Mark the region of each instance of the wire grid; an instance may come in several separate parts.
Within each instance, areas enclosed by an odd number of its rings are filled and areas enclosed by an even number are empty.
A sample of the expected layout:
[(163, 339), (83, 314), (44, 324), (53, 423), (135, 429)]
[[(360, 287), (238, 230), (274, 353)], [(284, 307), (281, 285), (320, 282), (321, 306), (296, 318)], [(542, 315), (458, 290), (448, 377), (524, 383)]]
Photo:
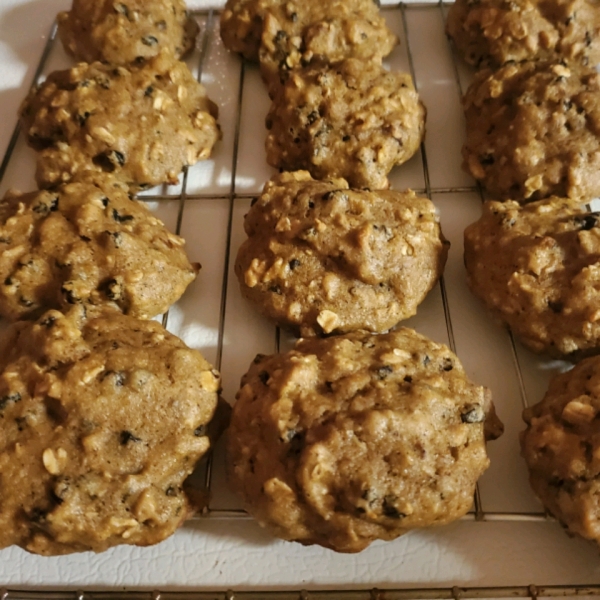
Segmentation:
[[(215, 365), (220, 370), (223, 352), (226, 307), (228, 292), (228, 273), (230, 269), (230, 252), (234, 207), (237, 200), (247, 200), (254, 197), (256, 193), (239, 193), (236, 189), (236, 182), (240, 136), (240, 129), (244, 83), (247, 65), (241, 60), (239, 72), (239, 84), (235, 110), (233, 148), (229, 189), (226, 193), (200, 192), (188, 193), (188, 171), (184, 171), (180, 193), (174, 195), (167, 192), (143, 194), (140, 198), (145, 201), (179, 201), (176, 228), (176, 233), (181, 234), (185, 201), (220, 200), (227, 203), (227, 238), (221, 288), (217, 349)], [(478, 484), (474, 500), (474, 510), (463, 517), (464, 520), (489, 521), (540, 521), (550, 518), (544, 512), (492, 512), (484, 510)], [(406, 47), (411, 73), (416, 84), (417, 80), (408, 30), (407, 12), (415, 9), (436, 11), (444, 22), (447, 5), (441, 2), (435, 3), (420, 3), (383, 7), (381, 11), (400, 11), (405, 35)], [(198, 79), (201, 79), (207, 53), (218, 31), (218, 11), (214, 9), (194, 11), (194, 16), (205, 21), (199, 45)], [(414, 190), (429, 197), (442, 194), (475, 193), (483, 198), (480, 186), (444, 187), (432, 187), (426, 147), (424, 143), (421, 147), (424, 187)], [(456, 351), (454, 331), (445, 282), (443, 277), (439, 283), (449, 344), (452, 350)], [(423, 591), (412, 591), (386, 592), (385, 598), (457, 598), (454, 590), (436, 590), (434, 597)], [(208, 506), (200, 518), (249, 518), (244, 510), (228, 510), (215, 508), (213, 504)], [(39, 82), (56, 39), (56, 25), (53, 25), (45, 48), (34, 76), (33, 85)], [(511, 334), (512, 356), (521, 394), (521, 400), (524, 407), (529, 405), (516, 345)], [(17, 124), (0, 167), (0, 184), (6, 172), (13, 155), (20, 133)], [(364, 598), (384, 597), (375, 595), (359, 596), (357, 592), (348, 592), (347, 597), (336, 591), (333, 597), (329, 592), (305, 594), (302, 598)], [(492, 596), (497, 597), (535, 597), (528, 588), (505, 588), (506, 596), (499, 596), (499, 588), (494, 588)], [(204, 466), (203, 482), (206, 489), (211, 490), (213, 471), (212, 456)], [(489, 598), (487, 589), (461, 591), (460, 598)], [(233, 595), (228, 596), (172, 594), (167, 595), (162, 594), (159, 598), (209, 598), (226, 597), (232, 599)], [(577, 595), (581, 593), (580, 588), (547, 588), (557, 595)], [(462, 92), (460, 68), (451, 52), (457, 89)], [(21, 596), (14, 592), (5, 592), (0, 599), (38, 597), (33, 595)], [(279, 349), (281, 333), (275, 328), (275, 347)], [(162, 318), (163, 326), (167, 326), (170, 317), (168, 311)], [(251, 598), (259, 596), (235, 594), (236, 598)], [(281, 595), (277, 598), (297, 598), (297, 595)], [(47, 599), (68, 597), (46, 595)], [(600, 595), (599, 589), (595, 589), (591, 595)], [(264, 593), (261, 597), (271, 597)], [(105, 596), (93, 595), (100, 598)]]
[(311, 591), (258, 591), (239, 592), (230, 590), (222, 592), (163, 592), (159, 591), (139, 592), (37, 591), (0, 590), (0, 600), (112, 600), (116, 598), (124, 598), (128, 600), (475, 600), (515, 598), (526, 598), (533, 600), (540, 598), (559, 598), (582, 597), (591, 598), (600, 596), (600, 586), (540, 586), (531, 585), (516, 587), (471, 587), (396, 589), (333, 590)]

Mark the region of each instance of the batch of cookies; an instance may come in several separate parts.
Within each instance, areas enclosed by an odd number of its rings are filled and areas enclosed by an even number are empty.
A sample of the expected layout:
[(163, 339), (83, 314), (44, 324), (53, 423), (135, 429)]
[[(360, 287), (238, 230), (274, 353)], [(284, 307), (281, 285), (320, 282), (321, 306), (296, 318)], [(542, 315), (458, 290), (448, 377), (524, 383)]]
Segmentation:
[[(503, 433), (488, 389), (471, 382), (452, 350), (398, 324), (412, 316), (442, 275), (448, 251), (433, 202), (410, 191), (389, 190), (388, 173), (415, 155), (424, 137), (426, 111), (408, 74), (387, 71), (382, 63), (398, 42), (372, 0), (228, 0), (220, 19), (224, 46), (258, 65), (272, 103), (266, 121), (266, 161), (279, 170), (253, 202), (244, 222), (246, 236), (233, 265), (243, 297), (269, 320), (301, 337), (292, 351), (254, 358), (236, 396), (226, 439), (229, 482), (249, 513), (278, 537), (344, 552), (359, 552), (376, 539), (391, 540), (412, 529), (452, 522), (470, 510), (477, 480), (489, 465), (485, 443)], [(14, 545), (44, 555), (103, 550), (119, 544), (149, 545), (167, 538), (201, 505), (186, 481), (228, 423), (230, 410), (220, 398), (220, 375), (205, 359), (154, 320), (180, 298), (201, 268), (187, 258), (183, 242), (134, 197), (138, 191), (157, 185), (176, 183), (184, 169), (209, 156), (221, 136), (216, 107), (181, 58), (194, 47), (197, 28), (182, 0), (73, 0), (71, 11), (58, 14), (59, 34), (66, 51), (82, 63), (52, 74), (23, 101), (19, 117), (29, 145), (37, 151), (36, 192), (8, 194), (0, 203), (0, 317), (12, 323), (0, 338), (0, 547)], [(590, 66), (600, 59), (600, 15), (592, 0), (556, 3), (556, 11), (530, 3), (458, 0), (449, 13), (448, 30), (468, 62), (498, 68), (478, 73), (465, 98), (468, 132), (464, 151), (466, 167), (497, 201), (484, 204), (484, 217), (467, 230), (465, 258), (472, 288), (532, 350), (570, 357), (595, 352), (600, 340), (597, 216), (581, 206), (600, 191), (600, 126), (599, 77)], [(535, 490), (551, 512), (572, 530), (596, 539), (600, 512), (591, 505), (600, 466), (600, 365), (590, 358), (554, 381), (546, 400), (525, 413), (529, 428), (521, 440)]]
[(600, 76), (596, 68), (600, 63), (600, 4), (595, 0), (510, 0), (458, 0), (449, 8), (446, 30), (460, 56), (478, 69), (463, 99), (467, 131), (463, 151), (464, 167), (481, 185), (487, 198), (481, 218), (465, 230), (465, 262), (469, 287), (529, 350), (576, 363), (573, 369), (553, 378), (544, 399), (522, 413), (528, 428), (520, 434), (521, 450), (530, 472), (530, 484), (549, 513), (571, 532), (600, 543), (600, 386), (600, 240), (600, 217), (588, 204), (600, 196)]

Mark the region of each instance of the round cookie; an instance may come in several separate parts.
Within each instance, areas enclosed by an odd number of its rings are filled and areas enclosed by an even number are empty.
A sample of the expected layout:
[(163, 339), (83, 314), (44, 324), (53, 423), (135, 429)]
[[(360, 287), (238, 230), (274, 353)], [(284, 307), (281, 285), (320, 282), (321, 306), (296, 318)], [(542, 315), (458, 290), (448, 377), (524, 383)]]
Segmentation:
[(262, 77), (272, 98), (289, 77), (289, 71), (315, 62), (321, 65), (334, 63), (351, 57), (363, 61), (375, 61), (380, 64), (383, 58), (389, 54), (398, 42), (397, 38), (388, 28), (373, 0), (331, 0), (324, 2), (317, 0), (304, 0), (300, 2), (282, 2), (266, 10), (263, 19), (263, 29), (259, 51), (259, 58)]
[(524, 411), (523, 416), (528, 428), (520, 435), (522, 454), (527, 463), (532, 488), (547, 510), (570, 532), (600, 543), (600, 510), (597, 502), (600, 492), (600, 417), (600, 357), (592, 357), (582, 361), (570, 371), (559, 375), (552, 380), (548, 390), (542, 401)]
[(403, 73), (390, 73), (377, 63), (348, 59), (335, 65), (313, 66), (292, 71), (288, 80), (274, 98), (266, 120), (268, 132), (266, 143), (267, 162), (276, 168), (289, 171), (306, 169), (317, 179), (344, 177), (353, 188), (386, 189), (389, 185), (387, 175), (392, 168), (410, 159), (417, 150), (424, 136), (426, 111), (414, 88), (410, 75)]
[(403, 328), (382, 336), (356, 332), (341, 336), (300, 340), (290, 353), (269, 356), (257, 356), (241, 384), (233, 410), (227, 445), (229, 477), (232, 489), (241, 496), (249, 513), (278, 537), (306, 544), (318, 544), (342, 552), (359, 552), (376, 539), (391, 540), (414, 528), (444, 524), (461, 517), (471, 508), (476, 481), (489, 464), (485, 449), (484, 422), (489, 416), (490, 433), (499, 434), (502, 427), (493, 412), (489, 390), (470, 382), (456, 356), (445, 346), (433, 342), (411, 330)]
[(599, 213), (590, 213), (576, 200), (553, 197), (549, 199), (521, 206), (516, 201), (484, 203), (482, 218), (465, 230), (465, 263), (468, 275), (468, 282), (474, 294), (481, 298), (493, 313), (508, 324), (525, 345), (534, 351), (564, 356), (598, 352), (600, 345), (600, 219)]
[(184, 482), (211, 444), (207, 428), (216, 409), (221, 376), (200, 355), (153, 321), (143, 321), (113, 312), (87, 319), (81, 319), (82, 310), (76, 309), (66, 316), (57, 311), (48, 311), (36, 322), (21, 321), (12, 325), (0, 340), (0, 470), (3, 484), (0, 488), (0, 548), (15, 544), (35, 554), (52, 555), (91, 550), (98, 553), (118, 544), (149, 545), (165, 540), (186, 519), (192, 507), (183, 489)]
[(306, 171), (276, 175), (266, 184), (262, 194), (253, 204), (245, 218), (245, 228), (248, 238), (239, 249), (234, 267), (242, 293), (262, 313), (303, 336), (346, 332), (359, 329), (382, 332), (416, 313), (417, 307), (441, 276), (447, 256), (448, 244), (442, 236), (435, 207), (428, 199), (419, 197), (413, 192), (349, 190), (346, 180), (314, 181)]
[(600, 76), (594, 69), (574, 65), (566, 66), (560, 62), (527, 62), (509, 64), (494, 72), (486, 70), (477, 73), (463, 100), (466, 119), (467, 135), (463, 148), (464, 168), (476, 179), (482, 183), (493, 199), (536, 200), (555, 195), (577, 198), (591, 198), (600, 194)]
[(184, 250), (184, 240), (168, 231), (162, 222), (151, 214), (145, 205), (130, 198), (124, 186), (108, 181), (97, 183), (88, 180), (64, 184), (52, 191), (39, 191), (26, 194), (8, 194), (0, 204), (0, 315), (11, 320), (39, 314), (49, 308), (65, 309), (76, 303), (99, 305), (109, 304), (130, 315), (141, 318), (150, 318), (165, 311), (178, 300), (195, 277), (199, 266), (190, 264)]
[(332, 62), (351, 57), (367, 60), (378, 60), (390, 53), (397, 42), (396, 36), (388, 29), (373, 0), (332, 0), (325, 2), (310, 0), (304, 2), (275, 0), (228, 0), (221, 15), (221, 36), (226, 47), (241, 54), (249, 60), (260, 61), (266, 81), (277, 80), (280, 67), (285, 70), (296, 67), (301, 62), (307, 63), (316, 58)]
[(42, 189), (71, 180), (76, 174), (86, 171), (109, 173), (136, 189), (163, 183), (176, 183), (183, 167), (209, 157), (213, 146), (221, 136), (216, 120), (217, 107), (206, 95), (204, 87), (194, 78), (185, 64), (162, 54), (139, 66), (115, 67), (97, 62), (91, 64), (81, 63), (71, 69), (52, 73), (38, 89), (32, 90), (20, 108), (21, 122), (30, 145), (38, 151), (36, 179)]
[(127, 65), (141, 58), (147, 59), (156, 55), (165, 50), (178, 58), (189, 52), (193, 47), (198, 29), (195, 20), (188, 16), (184, 0), (182, 0), (73, 0), (71, 11), (59, 13), (57, 18), (59, 35), (66, 51), (79, 60), (89, 62), (100, 61), (115, 65)]
[(446, 31), (465, 61), (479, 68), (483, 66), (498, 67), (510, 61), (534, 60), (557, 58), (580, 62), (584, 65), (595, 66), (600, 60), (600, 13), (597, 0), (553, 0), (550, 9), (549, 4), (538, 0), (457, 0), (448, 9)]

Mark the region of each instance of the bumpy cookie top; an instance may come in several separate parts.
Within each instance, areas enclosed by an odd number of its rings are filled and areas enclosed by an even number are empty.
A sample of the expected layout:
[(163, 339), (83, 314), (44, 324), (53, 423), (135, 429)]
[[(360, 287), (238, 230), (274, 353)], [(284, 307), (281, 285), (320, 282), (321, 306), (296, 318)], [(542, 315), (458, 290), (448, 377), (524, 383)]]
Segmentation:
[(196, 275), (198, 266), (190, 264), (184, 250), (184, 240), (168, 231), (160, 220), (153, 216), (143, 203), (131, 200), (124, 186), (113, 183), (108, 179), (102, 182), (80, 181), (62, 185), (52, 191), (41, 191), (24, 194), (8, 194), (0, 204), (0, 315), (12, 320), (38, 314), (49, 308), (65, 308), (76, 303), (99, 305), (109, 304), (132, 316), (150, 318), (166, 310), (180, 297)]
[(313, 66), (293, 71), (285, 84), (274, 98), (266, 120), (269, 131), (266, 142), (267, 160), (270, 165), (288, 171), (307, 169), (317, 180), (343, 176), (354, 188), (386, 189), (389, 185), (387, 175), (393, 166), (407, 161), (417, 150), (424, 136), (426, 111), (415, 90), (409, 74), (388, 72), (380, 64), (349, 59), (333, 65)]
[(600, 347), (600, 223), (598, 213), (589, 213), (579, 201), (555, 197), (523, 206), (514, 201), (485, 203), (482, 217), (465, 230), (465, 260), (469, 284), (474, 293), (482, 299), (494, 313), (507, 323), (528, 347), (537, 352), (545, 351), (557, 355), (597, 352)]
[(583, 360), (570, 371), (554, 378), (543, 400), (534, 406), (525, 410), (523, 416), (528, 428), (521, 434), (522, 453), (530, 470), (530, 482), (534, 490), (547, 509), (571, 532), (600, 543), (600, 513), (597, 508), (600, 488), (600, 356)]
[(600, 12), (597, 0), (554, 0), (551, 4), (538, 0), (457, 0), (449, 7), (446, 30), (459, 52), (467, 62), (478, 67), (489, 66), (498, 67), (510, 61), (561, 58), (578, 61), (585, 65), (593, 66), (600, 61)]
[(375, 335), (359, 332), (327, 338), (299, 340), (294, 350), (282, 355), (258, 356), (243, 379), (234, 409), (228, 442), (228, 464), (232, 488), (242, 497), (249, 512), (279, 537), (307, 544), (318, 544), (343, 552), (359, 552), (375, 539), (392, 539), (414, 528), (446, 523), (462, 516), (471, 506), (476, 480), (488, 466), (484, 436), (484, 423), (487, 414), (499, 434), (501, 426), (493, 414), (489, 391), (470, 382), (456, 356), (446, 346), (435, 343), (407, 328), (387, 334)]
[(577, 198), (591, 198), (600, 194), (600, 76), (594, 69), (572, 65), (568, 66), (558, 61), (544, 62), (527, 61), (516, 64), (509, 64), (496, 71), (484, 70), (477, 73), (463, 100), (466, 118), (467, 138), (463, 147), (464, 167), (472, 176), (481, 181), (493, 199), (535, 200), (545, 198), (552, 194)]
[(373, 0), (330, 0), (326, 3), (319, 0), (297, 2), (281, 2), (265, 10), (259, 57), (262, 77), (273, 96), (281, 85), (288, 79), (290, 70), (306, 66), (312, 62), (322, 64), (338, 62), (347, 58), (379, 62), (392, 51), (398, 40), (388, 28)]
[(124, 65), (132, 63), (140, 58), (151, 58), (165, 49), (178, 58), (190, 51), (193, 47), (198, 29), (196, 22), (188, 16), (184, 0), (78, 0), (74, 0), (70, 12), (61, 12), (58, 16), (58, 32), (66, 51), (78, 59), (88, 62), (101, 61), (116, 65)]
[(97, 62), (90, 64), (82, 63), (68, 70), (53, 72), (37, 90), (33, 90), (23, 103), (20, 110), (21, 121), (30, 145), (39, 151), (36, 178), (40, 187), (50, 187), (71, 180), (75, 174), (85, 171), (106, 172), (135, 188), (145, 187), (161, 183), (176, 183), (183, 167), (209, 157), (213, 146), (220, 137), (216, 105), (207, 98), (205, 88), (196, 81), (185, 64), (162, 54), (139, 66), (115, 67)]
[(0, 548), (15, 544), (31, 552), (48, 555), (90, 550), (98, 552), (118, 544), (151, 545), (171, 535), (189, 512), (190, 504), (181, 486), (210, 444), (206, 428), (216, 408), (220, 377), (202, 357), (153, 321), (143, 321), (115, 313), (82, 321), (80, 309), (66, 316), (57, 311), (48, 311), (36, 322), (17, 322), (0, 339), (0, 467), (3, 483), (0, 492)]
[(221, 15), (221, 34), (226, 48), (239, 53), (251, 60), (269, 63), (268, 70), (276, 74), (280, 67), (285, 70), (296, 67), (301, 61), (309, 62), (315, 58), (325, 59), (331, 62), (351, 57), (361, 58), (365, 60), (378, 59), (389, 54), (397, 42), (396, 36), (391, 33), (373, 0), (330, 0), (326, 3), (315, 0), (300, 1), (266, 0), (228, 0)]
[(239, 249), (235, 266), (242, 292), (262, 313), (306, 336), (322, 333), (338, 333), (360, 329), (381, 332), (416, 313), (417, 307), (441, 275), (447, 256), (448, 246), (441, 233), (435, 207), (428, 199), (419, 197), (412, 192), (350, 190), (345, 179), (316, 181), (305, 171), (276, 175), (265, 186), (263, 193), (253, 204), (245, 219), (245, 227), (248, 238)]

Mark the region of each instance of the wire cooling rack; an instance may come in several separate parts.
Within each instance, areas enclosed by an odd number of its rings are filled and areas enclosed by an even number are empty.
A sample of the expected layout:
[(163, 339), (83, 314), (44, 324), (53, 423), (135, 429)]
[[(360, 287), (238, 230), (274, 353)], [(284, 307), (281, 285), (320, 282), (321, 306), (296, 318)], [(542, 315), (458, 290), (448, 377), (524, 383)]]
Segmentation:
[[(431, 198), (439, 210), (444, 234), (453, 243), (444, 276), (422, 305), (417, 316), (404, 323), (435, 340), (449, 345), (459, 356), (471, 378), (491, 388), (497, 409), (506, 427), (504, 436), (488, 446), (492, 465), (477, 486), (473, 509), (464, 519), (478, 521), (544, 521), (547, 517), (529, 489), (525, 467), (519, 455), (518, 433), (522, 428), (521, 409), (541, 399), (550, 376), (567, 365), (534, 356), (518, 344), (507, 330), (496, 325), (467, 289), (462, 262), (462, 235), (465, 227), (480, 216), (481, 192), (473, 180), (461, 170), (461, 147), (465, 128), (459, 100), (473, 73), (455, 57), (444, 35), (446, 6), (442, 2), (387, 6), (381, 10), (402, 43), (387, 60), (388, 68), (410, 72), (428, 111), (427, 136), (419, 154), (390, 175), (393, 189), (411, 188)], [(198, 349), (222, 372), (225, 399), (233, 402), (240, 378), (256, 354), (288, 349), (295, 340), (253, 312), (241, 297), (232, 270), (233, 259), (243, 239), (243, 217), (251, 201), (274, 171), (266, 163), (264, 152), (264, 118), (270, 104), (257, 68), (224, 50), (218, 35), (219, 14), (217, 10), (195, 11), (202, 32), (196, 50), (187, 62), (219, 107), (223, 138), (211, 159), (185, 170), (178, 185), (155, 188), (139, 195), (170, 228), (186, 238), (189, 257), (204, 264), (198, 280), (187, 290), (186, 295), (161, 318), (164, 325), (189, 345)], [(299, 592), (249, 592), (237, 593), (18, 591), (0, 590), (0, 600), (133, 598), (158, 600), (251, 599), (266, 598), (420, 600), (437, 599), (578, 596), (600, 596), (600, 587), (525, 587)], [(222, 444), (217, 444), (215, 452), (196, 474), (196, 485), (210, 490), (211, 502), (199, 519), (248, 519), (237, 499), (227, 491)], [(10, 188), (34, 189), (35, 159), (17, 125), (0, 167), (0, 194)], [(39, 82), (51, 71), (73, 65), (58, 42), (54, 25), (32, 82)]]
[(539, 598), (550, 598), (581, 597), (592, 598), (600, 595), (600, 586), (540, 586), (530, 585), (519, 587), (462, 588), (457, 587), (447, 588), (438, 588), (383, 590), (376, 589), (345, 591), (312, 591), (270, 592), (266, 591), (254, 592), (240, 592), (228, 591), (219, 593), (203, 592), (135, 592), (119, 593), (116, 597), (113, 592), (54, 592), (50, 591), (24, 592), (4, 590), (0, 591), (0, 600), (110, 600), (120, 596), (129, 600), (454, 600), (524, 598), (535, 600)]

